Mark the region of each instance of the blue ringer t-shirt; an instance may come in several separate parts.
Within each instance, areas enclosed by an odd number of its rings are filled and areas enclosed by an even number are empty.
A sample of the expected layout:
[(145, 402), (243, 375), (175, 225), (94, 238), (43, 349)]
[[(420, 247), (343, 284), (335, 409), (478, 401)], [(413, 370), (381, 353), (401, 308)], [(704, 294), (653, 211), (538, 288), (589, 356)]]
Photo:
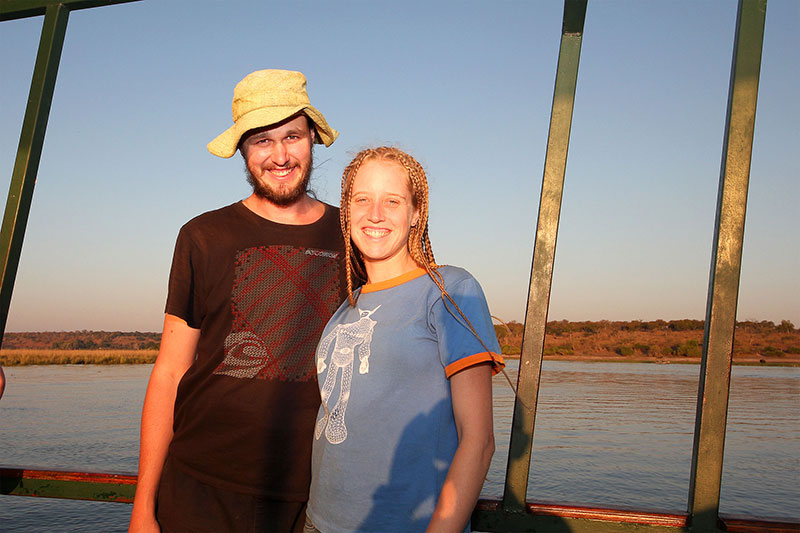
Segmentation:
[(485, 297), (477, 281), (463, 268), (440, 266), (445, 287), (477, 331), (486, 348), (477, 340), (451, 305), (457, 320), (443, 304), (441, 292), (422, 268), (394, 279), (361, 287), (355, 308), (345, 301), (328, 322), (317, 349), (316, 360), (322, 403), (315, 430), (309, 514), (314, 524), (322, 533), (352, 531), (423, 531), (427, 528), (458, 443), (448, 378), (460, 370), (483, 362), (503, 363)]

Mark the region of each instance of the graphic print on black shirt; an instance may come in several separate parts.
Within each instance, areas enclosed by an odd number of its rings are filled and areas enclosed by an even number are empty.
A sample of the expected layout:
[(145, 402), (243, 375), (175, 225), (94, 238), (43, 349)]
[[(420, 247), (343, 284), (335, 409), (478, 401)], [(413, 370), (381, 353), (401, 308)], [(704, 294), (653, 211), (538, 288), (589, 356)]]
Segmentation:
[(340, 290), (337, 264), (338, 252), (285, 245), (252, 247), (236, 253), (233, 289), (231, 296), (232, 328), (224, 342), (225, 358), (213, 373), (238, 378), (289, 381), (306, 381), (317, 378), (313, 359), (317, 343), (328, 318), (339, 307)]

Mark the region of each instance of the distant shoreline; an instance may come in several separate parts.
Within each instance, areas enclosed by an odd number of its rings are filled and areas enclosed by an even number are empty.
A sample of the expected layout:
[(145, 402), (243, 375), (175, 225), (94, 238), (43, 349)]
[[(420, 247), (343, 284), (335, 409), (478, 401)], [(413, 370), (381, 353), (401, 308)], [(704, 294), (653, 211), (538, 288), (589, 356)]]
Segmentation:
[[(87, 365), (154, 364), (158, 350), (100, 350), (2, 349), (0, 353), (0, 366), (6, 367), (48, 365)], [(612, 363), (688, 364), (700, 364), (701, 359), (697, 357), (645, 357), (633, 355), (629, 356), (577, 355), (544, 355), (544, 361), (558, 361)], [(800, 357), (792, 354), (778, 357), (735, 356), (732, 363), (736, 366), (769, 366), (800, 367)], [(520, 355), (511, 355), (505, 354), (504, 359), (519, 359)]]
[[(663, 364), (700, 364), (703, 347), (704, 322), (699, 320), (669, 320), (613, 322), (604, 320), (579, 322), (551, 321), (547, 323), (543, 352), (545, 360), (595, 362), (629, 362)], [(52, 364), (150, 364), (155, 362), (161, 338), (160, 333), (149, 332), (97, 331), (82, 330), (69, 332), (9, 332), (4, 335), (0, 355), (0, 365), (9, 366)], [(745, 321), (736, 323), (733, 347), (733, 365), (800, 366), (800, 330), (786, 319), (777, 324), (770, 321)], [(524, 326), (516, 321), (495, 325), (495, 334), (505, 357), (517, 358), (523, 343)]]
[[(543, 352), (545, 360), (563, 360), (660, 363), (665, 364), (700, 363), (703, 349), (704, 321), (686, 319), (669, 321), (591, 322), (556, 321), (547, 323)], [(789, 321), (784, 320), (779, 324), (767, 321), (756, 321), (737, 322), (732, 350), (734, 365), (800, 366), (800, 331)], [(495, 328), (504, 355), (519, 355), (523, 341), (523, 324), (509, 323)]]
[(34, 349), (1, 349), (0, 354), (0, 366), (8, 367), (21, 366), (49, 365), (84, 364), (115, 365), (120, 364), (153, 364), (159, 351), (154, 349), (138, 350), (110, 349), (78, 350)]
[[(567, 356), (553, 355), (547, 355), (543, 357), (544, 361), (594, 362), (599, 363), (637, 363), (660, 364), (701, 364), (701, 357), (669, 357), (661, 358), (634, 356), (596, 356), (588, 355), (584, 356), (576, 355)], [(733, 357), (733, 366), (766, 366), (789, 367), (800, 367), (800, 358), (795, 357)], [(502, 355), (506, 359), (520, 359), (520, 355)]]

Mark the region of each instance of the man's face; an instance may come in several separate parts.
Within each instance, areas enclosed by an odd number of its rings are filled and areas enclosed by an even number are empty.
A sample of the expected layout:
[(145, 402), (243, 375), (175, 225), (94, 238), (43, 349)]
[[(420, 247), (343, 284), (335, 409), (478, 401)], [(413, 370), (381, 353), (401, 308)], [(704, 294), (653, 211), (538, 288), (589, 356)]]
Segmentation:
[(312, 169), (312, 148), (315, 132), (309, 128), (308, 120), (303, 114), (277, 124), (256, 130), (248, 135), (242, 142), (241, 150), (245, 160), (248, 180), (257, 196), (277, 205), (285, 206), (290, 205), (302, 197), (306, 192)]

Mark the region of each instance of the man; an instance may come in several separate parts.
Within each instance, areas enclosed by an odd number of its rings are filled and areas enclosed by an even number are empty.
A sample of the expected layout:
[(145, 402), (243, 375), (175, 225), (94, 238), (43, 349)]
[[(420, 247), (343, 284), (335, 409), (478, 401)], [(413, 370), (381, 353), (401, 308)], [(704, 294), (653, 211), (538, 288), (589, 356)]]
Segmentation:
[(195, 217), (180, 230), (173, 260), (160, 351), (150, 379), (143, 408), (138, 480), (130, 531), (302, 531), (309, 485), (312, 432), (320, 402), (313, 355), (324, 325), (346, 295), (344, 257), (338, 210), (311, 197), (307, 192), (314, 143), (332, 145), (338, 134), (309, 102), (304, 75), (298, 72), (267, 70), (250, 73), (234, 88), (233, 126), (207, 145), (211, 154), (228, 158), (241, 151), (253, 193), (241, 202)]

